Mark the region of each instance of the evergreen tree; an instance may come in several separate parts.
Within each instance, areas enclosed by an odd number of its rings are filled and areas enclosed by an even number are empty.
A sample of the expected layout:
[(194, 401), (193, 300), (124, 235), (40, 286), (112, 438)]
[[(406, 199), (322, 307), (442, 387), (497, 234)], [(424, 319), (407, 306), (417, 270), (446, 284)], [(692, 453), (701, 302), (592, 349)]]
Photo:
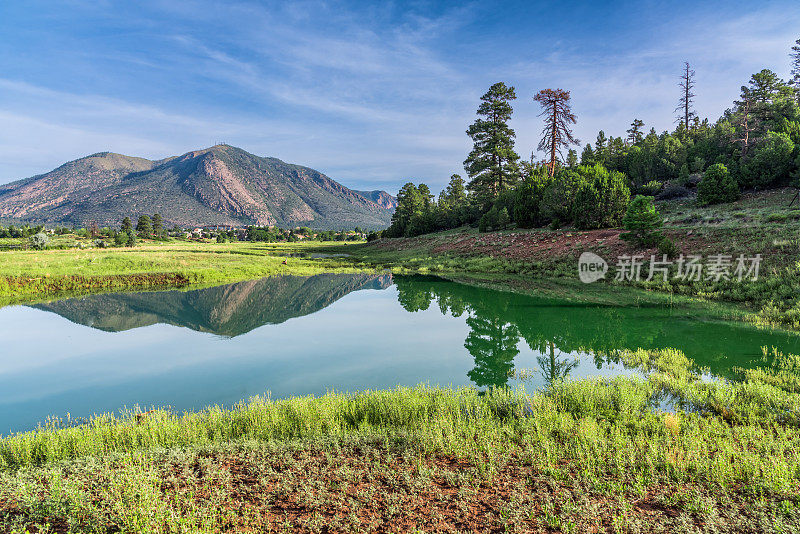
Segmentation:
[(800, 104), (800, 39), (797, 39), (790, 55), (792, 59), (791, 66), (791, 84), (795, 90), (795, 96), (799, 106)]
[(140, 238), (147, 238), (151, 237), (152, 233), (152, 225), (150, 217), (146, 215), (141, 215), (138, 220), (136, 228)]
[(122, 232), (128, 234), (130, 234), (133, 230), (131, 221), (129, 217), (124, 217), (124, 218), (121, 223), (120, 230)]
[(595, 143), (595, 155), (594, 153), (596, 163), (604, 163), (606, 158), (607, 143), (608, 141), (605, 134), (601, 129), (597, 136)]
[(477, 111), (479, 118), (468, 128), (467, 133), (473, 141), (474, 146), (464, 163), (465, 171), (471, 180), (468, 187), (485, 205), (495, 199), (502, 190), (514, 185), (518, 176), (518, 155), (514, 150), (515, 132), (508, 124), (513, 111), (510, 101), (517, 99), (513, 88), (500, 82), (491, 86), (490, 90), (481, 97), (482, 102)]
[(567, 156), (566, 165), (569, 168), (574, 168), (578, 166), (578, 158), (577, 153), (574, 149), (570, 149)]
[(587, 143), (584, 149), (581, 154), (580, 163), (582, 165), (593, 165), (595, 162), (595, 154), (591, 144)]
[(653, 197), (647, 196), (637, 195), (630, 204), (626, 213), (622, 220), (624, 228), (630, 232), (620, 235), (621, 238), (642, 246), (652, 246), (660, 242), (661, 236), (659, 230), (664, 222), (656, 210)]
[(152, 218), (152, 227), (153, 237), (160, 238), (164, 236), (163, 222), (161, 217), (159, 213), (155, 213)]
[(409, 225), (413, 217), (422, 213), (424, 206), (424, 200), (418, 188), (412, 183), (408, 182), (399, 191), (397, 197), (397, 207), (392, 217), (390, 226), (385, 232), (388, 237), (397, 237), (404, 236)]
[(447, 187), (443, 190), (447, 203), (452, 208), (460, 207), (466, 200), (466, 191), (464, 181), (458, 174), (452, 174)]
[(639, 119), (635, 119), (631, 124), (631, 128), (627, 130), (628, 135), (627, 138), (628, 144), (633, 145), (638, 143), (642, 141), (643, 139), (642, 127), (644, 126), (644, 122)]

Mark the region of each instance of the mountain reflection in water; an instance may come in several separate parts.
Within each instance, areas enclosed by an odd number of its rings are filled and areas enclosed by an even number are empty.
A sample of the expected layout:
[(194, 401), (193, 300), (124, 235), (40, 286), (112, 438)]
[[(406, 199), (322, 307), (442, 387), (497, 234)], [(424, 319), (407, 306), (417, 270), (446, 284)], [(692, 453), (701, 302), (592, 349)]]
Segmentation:
[(215, 404), (228, 405), (268, 391), (275, 397), (417, 385), (472, 386), (482, 389), (518, 383), (524, 374), (529, 388), (544, 387), (560, 378), (631, 374), (616, 360), (616, 349), (675, 347), (718, 376), (733, 376), (732, 368), (761, 366), (761, 347), (775, 347), (785, 353), (800, 353), (800, 336), (786, 332), (761, 330), (746, 324), (721, 321), (674, 308), (605, 306), (546, 299), (470, 286), (432, 277), (364, 273), (273, 277), (196, 290), (101, 294), (29, 306), (13, 306), (0, 309), (0, 433), (31, 428), (51, 414), (81, 416), (136, 405), (196, 409)]

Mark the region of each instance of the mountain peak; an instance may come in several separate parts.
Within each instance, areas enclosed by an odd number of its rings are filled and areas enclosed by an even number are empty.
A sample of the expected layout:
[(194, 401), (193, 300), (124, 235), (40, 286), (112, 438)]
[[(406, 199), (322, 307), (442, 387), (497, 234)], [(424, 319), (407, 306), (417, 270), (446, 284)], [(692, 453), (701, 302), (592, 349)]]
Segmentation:
[(135, 217), (143, 213), (160, 213), (167, 223), (185, 226), (220, 225), (241, 226), (251, 224), (339, 229), (352, 227), (381, 228), (388, 225), (392, 212), (369, 198), (354, 192), (315, 170), (276, 159), (256, 156), (240, 148), (225, 144), (218, 145), (155, 161), (108, 152), (101, 152), (67, 163), (48, 173), (9, 184), (0, 189), (0, 217), (50, 223), (87, 225), (91, 223), (116, 226), (124, 216)]

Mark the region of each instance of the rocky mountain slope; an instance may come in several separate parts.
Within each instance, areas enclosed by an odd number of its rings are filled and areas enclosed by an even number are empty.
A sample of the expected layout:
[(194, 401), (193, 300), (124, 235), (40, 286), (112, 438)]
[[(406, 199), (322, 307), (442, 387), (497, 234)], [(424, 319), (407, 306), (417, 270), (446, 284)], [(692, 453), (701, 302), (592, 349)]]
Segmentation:
[(87, 225), (95, 221), (99, 226), (117, 225), (124, 216), (134, 218), (141, 214), (159, 212), (167, 223), (183, 226), (259, 224), (285, 227), (304, 226), (327, 229), (340, 229), (358, 226), (371, 229), (387, 227), (391, 216), (385, 199), (379, 204), (312, 169), (287, 163), (275, 158), (259, 157), (229, 145), (216, 146), (156, 161), (110, 153), (99, 153), (67, 163), (48, 173), (0, 186), (0, 218), (25, 220), (36, 222)]
[(389, 210), (394, 211), (397, 207), (398, 203), (396, 198), (385, 191), (379, 190), (375, 190), (371, 191), (354, 191), (369, 200)]

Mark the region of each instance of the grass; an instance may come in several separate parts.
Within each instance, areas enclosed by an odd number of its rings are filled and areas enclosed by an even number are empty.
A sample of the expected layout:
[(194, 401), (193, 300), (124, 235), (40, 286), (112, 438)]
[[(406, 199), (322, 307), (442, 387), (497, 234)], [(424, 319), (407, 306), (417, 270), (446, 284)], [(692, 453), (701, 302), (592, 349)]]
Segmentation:
[[(482, 396), (470, 389), (454, 390), (424, 387), (284, 399), (256, 398), (228, 410), (214, 407), (201, 412), (104, 415), (78, 427), (60, 428), (53, 426), (0, 439), (0, 528), (10, 532), (31, 528), (61, 532), (230, 532), (248, 529), (271, 531), (403, 531), (436, 530), (607, 532), (653, 531), (794, 532), (800, 528), (800, 477), (798, 357), (765, 351), (766, 370), (742, 371), (737, 382), (711, 380), (680, 352), (669, 350), (620, 352), (622, 361), (641, 370), (640, 376), (558, 382), (545, 391), (494, 390)], [(675, 408), (667, 412), (656, 409), (667, 397)]]
[[(522, 292), (544, 292), (550, 295), (607, 302), (622, 298), (627, 300), (672, 301), (683, 304), (694, 301), (720, 303), (727, 308), (726, 315), (747, 320), (759, 325), (800, 328), (800, 210), (786, 208), (794, 195), (794, 189), (745, 194), (738, 202), (710, 207), (698, 207), (694, 200), (688, 199), (659, 203), (658, 208), (665, 218), (664, 232), (676, 243), (681, 253), (701, 255), (706, 259), (715, 254), (752, 257), (760, 253), (762, 260), (758, 281), (684, 281), (672, 278), (667, 282), (619, 282), (608, 280), (587, 286), (579, 283), (577, 275), (578, 256), (585, 251), (592, 251), (607, 259), (612, 269), (617, 256), (639, 254), (647, 260), (651, 254), (662, 257), (658, 249), (638, 250), (619, 240), (618, 231), (610, 230), (584, 232), (567, 229), (553, 231), (546, 229), (518, 230), (480, 234), (475, 229), (463, 228), (414, 238), (390, 239), (353, 247), (350, 252), (360, 263), (403, 273), (429, 273), (453, 279), (507, 287)], [(620, 291), (624, 287), (635, 291)]]
[[(296, 257), (287, 258), (286, 254), (301, 253), (313, 247), (307, 244), (275, 244), (240, 242), (223, 244), (172, 241), (164, 243), (153, 242), (132, 248), (112, 248), (62, 249), (39, 251), (14, 251), (0, 252), (0, 304), (24, 301), (42, 297), (80, 292), (169, 287), (221, 283), (281, 274), (311, 275), (326, 272), (355, 272), (363, 269), (336, 258), (318, 260)], [(333, 245), (337, 251), (347, 250), (348, 245)]]

